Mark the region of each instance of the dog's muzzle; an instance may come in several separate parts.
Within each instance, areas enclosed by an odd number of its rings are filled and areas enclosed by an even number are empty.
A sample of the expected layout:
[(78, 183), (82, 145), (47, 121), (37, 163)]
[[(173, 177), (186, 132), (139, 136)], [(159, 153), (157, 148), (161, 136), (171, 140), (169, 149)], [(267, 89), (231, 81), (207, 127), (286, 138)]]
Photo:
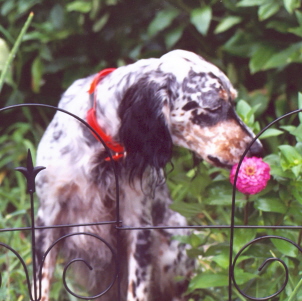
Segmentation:
[[(247, 154), (247, 157), (262, 157), (263, 155), (263, 147), (260, 141), (258, 140), (256, 140), (250, 148)], [(232, 168), (232, 164), (228, 164), (227, 162), (222, 162), (219, 158), (214, 156), (208, 155), (207, 157), (209, 161), (211, 161), (215, 166), (224, 168), (231, 169)], [(239, 158), (238, 159), (239, 161)]]

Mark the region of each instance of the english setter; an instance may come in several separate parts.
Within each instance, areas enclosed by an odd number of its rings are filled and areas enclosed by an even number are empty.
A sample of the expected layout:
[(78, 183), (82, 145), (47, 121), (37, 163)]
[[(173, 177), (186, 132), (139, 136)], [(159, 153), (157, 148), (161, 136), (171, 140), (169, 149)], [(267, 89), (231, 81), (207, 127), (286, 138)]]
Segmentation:
[[(98, 75), (77, 80), (64, 94), (58, 106), (97, 126), (112, 154), (118, 172), (120, 187), (120, 215), (123, 226), (183, 226), (187, 225), (184, 217), (168, 208), (172, 202), (163, 179), (163, 168), (171, 158), (173, 145), (181, 146), (193, 151), (198, 157), (218, 166), (229, 167), (236, 163), (254, 136), (234, 112), (234, 101), (236, 92), (226, 75), (213, 65), (198, 55), (184, 50), (173, 50), (160, 58), (142, 59), (133, 64), (112, 70), (106, 70)], [(115, 196), (116, 190), (114, 176), (105, 148), (83, 124), (63, 113), (57, 112), (39, 144), (36, 163), (47, 168), (37, 176), (37, 192), (40, 202), (37, 223), (42, 226), (101, 222), (115, 220)], [(120, 232), (119, 244), (123, 259), (120, 265), (121, 285), (120, 297), (122, 301), (168, 301), (185, 300), (182, 294), (186, 280), (192, 271), (192, 261), (186, 255), (187, 246), (173, 239), (171, 235), (185, 235), (189, 232), (184, 229), (139, 229)], [(97, 239), (84, 235), (75, 236), (63, 240), (61, 248), (63, 257), (68, 260), (81, 257), (93, 266), (94, 272), (87, 272), (87, 267), (81, 263), (73, 264), (84, 267), (75, 273), (92, 294), (97, 294), (106, 288), (114, 275), (111, 251)], [(117, 244), (114, 225), (95, 225), (40, 230), (37, 239), (37, 247), (41, 255), (57, 239), (65, 234), (84, 231), (96, 234), (113, 246)], [(58, 251), (54, 248), (45, 258), (42, 276), (42, 301), (49, 300), (49, 289)], [(114, 286), (100, 300), (117, 300), (117, 291)], [(250, 150), (250, 155), (258, 155), (263, 147), (257, 140)]]

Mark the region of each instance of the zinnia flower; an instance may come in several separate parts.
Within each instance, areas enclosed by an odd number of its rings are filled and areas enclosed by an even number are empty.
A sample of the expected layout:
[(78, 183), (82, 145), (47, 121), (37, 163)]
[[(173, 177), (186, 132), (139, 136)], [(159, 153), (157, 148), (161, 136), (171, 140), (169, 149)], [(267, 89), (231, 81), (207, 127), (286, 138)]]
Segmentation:
[[(249, 158), (244, 158), (239, 171), (236, 184), (236, 188), (241, 192), (249, 195), (258, 193), (266, 187), (267, 183), (270, 178), (270, 166), (266, 163), (260, 158), (254, 157)], [(238, 164), (235, 164), (232, 168), (230, 175), (230, 181), (234, 186), (234, 180), (236, 171)]]

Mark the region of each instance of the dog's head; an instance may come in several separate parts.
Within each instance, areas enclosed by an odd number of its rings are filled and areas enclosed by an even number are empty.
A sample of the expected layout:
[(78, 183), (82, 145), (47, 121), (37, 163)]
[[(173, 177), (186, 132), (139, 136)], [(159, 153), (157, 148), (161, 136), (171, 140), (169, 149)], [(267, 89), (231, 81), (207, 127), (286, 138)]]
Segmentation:
[[(170, 160), (173, 144), (182, 146), (191, 150), (199, 157), (217, 166), (230, 167), (237, 162), (254, 137), (252, 133), (240, 119), (234, 109), (234, 100), (236, 96), (236, 92), (229, 80), (219, 69), (196, 54), (176, 49), (160, 58), (154, 70), (146, 73), (135, 83), (125, 93), (119, 109), (119, 115), (121, 119), (120, 138), (125, 147), (127, 154), (126, 160), (135, 164), (137, 169), (143, 171), (148, 165), (160, 169)], [(260, 155), (262, 148), (260, 142), (256, 141), (250, 149), (248, 155)]]

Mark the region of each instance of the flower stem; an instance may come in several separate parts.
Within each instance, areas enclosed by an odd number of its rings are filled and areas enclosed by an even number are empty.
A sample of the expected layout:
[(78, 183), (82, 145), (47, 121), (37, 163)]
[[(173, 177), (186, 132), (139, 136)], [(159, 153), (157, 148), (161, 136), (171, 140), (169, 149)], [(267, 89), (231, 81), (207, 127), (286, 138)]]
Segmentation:
[(249, 207), (249, 195), (246, 195), (246, 203), (244, 209), (244, 225), (248, 225), (248, 221)]

